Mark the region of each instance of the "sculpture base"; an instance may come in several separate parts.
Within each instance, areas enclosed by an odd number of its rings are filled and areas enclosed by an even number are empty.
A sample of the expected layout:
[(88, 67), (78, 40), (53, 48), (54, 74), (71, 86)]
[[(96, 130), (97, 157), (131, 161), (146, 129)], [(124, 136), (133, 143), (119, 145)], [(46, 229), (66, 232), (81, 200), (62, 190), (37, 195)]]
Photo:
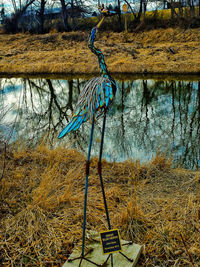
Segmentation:
[[(122, 246), (122, 253), (128, 257), (129, 258), (133, 260), (132, 262), (129, 261), (122, 255), (119, 252), (113, 253), (113, 266), (116, 267), (120, 266), (121, 267), (135, 267), (138, 260), (142, 250), (142, 246), (134, 243), (126, 245), (128, 241), (121, 240)], [(106, 260), (109, 256), (102, 253), (101, 243), (100, 245), (99, 237), (98, 233), (94, 232), (90, 232), (89, 235), (89, 239), (92, 241), (87, 242), (87, 246), (86, 251), (93, 250), (87, 254), (86, 258), (94, 262), (98, 265), (102, 265)], [(80, 258), (70, 262), (66, 261), (63, 266), (64, 267), (78, 267), (80, 262)], [(74, 259), (80, 256), (81, 255), (81, 251), (76, 249), (75, 248), (73, 252), (70, 256), (69, 259)], [(81, 265), (81, 267), (94, 267), (95, 265), (83, 259)], [(110, 259), (109, 259), (106, 266), (111, 266)]]

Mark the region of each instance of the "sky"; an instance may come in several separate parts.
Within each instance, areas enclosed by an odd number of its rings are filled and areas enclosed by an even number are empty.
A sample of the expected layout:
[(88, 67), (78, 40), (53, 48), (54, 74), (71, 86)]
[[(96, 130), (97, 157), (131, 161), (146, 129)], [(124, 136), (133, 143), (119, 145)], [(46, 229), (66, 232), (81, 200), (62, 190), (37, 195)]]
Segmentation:
[[(0, 10), (3, 6), (5, 8), (5, 12), (8, 13), (9, 13), (13, 12), (13, 8), (12, 1), (10, 0), (0, 0)], [(100, 2), (104, 3), (105, 5), (109, 5), (110, 3), (114, 6), (116, 5), (117, 1), (117, 0), (105, 0)], [(94, 8), (94, 11), (98, 11), (97, 10), (98, 1), (94, 1), (92, 2), (94, 3), (90, 3), (93, 1), (90, 1), (88, 2), (88, 6), (90, 6)], [(19, 3), (19, 0), (16, 0), (16, 3)], [(58, 4), (59, 6), (59, 2), (58, 0)], [(56, 6), (55, 4), (54, 6)], [(22, 1), (23, 3), (23, 0)]]
[[(5, 11), (5, 13), (8, 14), (13, 12), (13, 8), (12, 1), (10, 0), (0, 0), (0, 10), (4, 5)], [(112, 4), (112, 6), (116, 6), (117, 4), (117, 0), (102, 0), (99, 2), (103, 3), (108, 6), (110, 4)], [(94, 1), (89, 0), (91, 1), (88, 2), (88, 6), (90, 6), (95, 10), (93, 11), (97, 11), (97, 8), (98, 0)], [(148, 4), (148, 10), (150, 10), (158, 8), (157, 3), (155, 7), (155, 2), (153, 5), (151, 2), (149, 6)], [(121, 1), (121, 8), (124, 3), (124, 1)], [(17, 3), (19, 3), (19, 0), (16, 0)], [(59, 6), (59, 2), (58, 0), (58, 4)], [(137, 1), (134, 2), (137, 3)], [(48, 0), (50, 1), (52, 0)], [(56, 6), (55, 4), (54, 6)], [(22, 1), (23, 3), (23, 0)]]

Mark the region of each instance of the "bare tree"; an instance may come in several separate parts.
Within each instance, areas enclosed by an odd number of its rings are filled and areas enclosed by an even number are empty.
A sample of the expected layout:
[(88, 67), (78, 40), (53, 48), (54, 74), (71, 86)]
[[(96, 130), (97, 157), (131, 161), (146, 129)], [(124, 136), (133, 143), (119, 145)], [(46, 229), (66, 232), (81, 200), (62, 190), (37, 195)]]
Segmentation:
[(12, 0), (12, 3), (14, 12), (10, 18), (5, 19), (5, 22), (4, 22), (6, 30), (10, 32), (14, 33), (18, 32), (19, 28), (19, 24), (18, 26), (19, 21), (22, 16), (26, 11), (27, 9), (35, 0), (27, 0), (23, 3), (19, 0), (19, 2), (16, 1), (18, 0)]
[(70, 30), (69, 29), (68, 18), (67, 8), (66, 10), (67, 4), (66, 5), (65, 0), (60, 0), (61, 4), (62, 12), (62, 18), (65, 32), (66, 31)]
[(39, 30), (38, 28), (39, 33), (44, 33), (44, 16), (45, 6), (47, 2), (46, 0), (40, 0), (40, 10), (38, 16), (39, 14)]
[(188, 4), (190, 8), (190, 16), (191, 18), (195, 16), (195, 9), (194, 4), (194, 0), (188, 0)]
[(5, 17), (5, 11), (4, 4), (2, 3), (0, 12), (0, 16), (2, 23), (4, 23)]
[[(144, 18), (145, 18), (145, 14), (147, 9), (148, 0), (139, 0), (136, 6), (136, 2), (132, 2), (128, 0), (124, 0), (124, 1), (128, 6), (131, 11), (132, 15), (133, 13), (134, 19), (134, 24), (137, 26), (139, 23), (140, 25), (142, 13), (144, 14)], [(137, 5), (138, 7), (138, 8), (136, 7)], [(139, 7), (139, 11), (138, 9)]]

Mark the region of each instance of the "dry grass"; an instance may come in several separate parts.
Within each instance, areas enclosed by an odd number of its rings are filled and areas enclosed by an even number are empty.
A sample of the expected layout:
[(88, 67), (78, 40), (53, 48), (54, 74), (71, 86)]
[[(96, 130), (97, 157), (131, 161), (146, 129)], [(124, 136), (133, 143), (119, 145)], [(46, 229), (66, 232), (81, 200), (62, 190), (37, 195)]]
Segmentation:
[[(96, 44), (103, 51), (109, 70), (113, 73), (200, 73), (200, 33), (199, 29), (191, 29), (185, 30), (168, 28), (170, 29), (158, 29), (145, 32), (133, 33), (123, 34), (125, 33), (99, 33)], [(54, 33), (42, 35), (17, 34), (13, 35), (0, 34), (0, 72), (13, 74), (26, 73), (30, 74), (47, 73), (65, 73), (80, 74), (99, 73), (98, 63), (95, 56), (89, 50), (87, 46), (87, 38), (89, 33), (81, 32), (73, 32), (71, 33)]]
[[(85, 157), (78, 152), (60, 147), (54, 150), (50, 150), (42, 144), (32, 150), (12, 148), (7, 153), (5, 174), (0, 185), (0, 265), (13, 266), (61, 266), (71, 252), (73, 247), (81, 244), (81, 231), (82, 225), (85, 170)], [(130, 240), (144, 245), (145, 249), (139, 261), (139, 266), (187, 266), (191, 265), (200, 266), (200, 207), (199, 172), (171, 168), (171, 161), (159, 154), (148, 164), (128, 161), (120, 163), (113, 163), (103, 162), (103, 174), (110, 213), (111, 223), (114, 228), (119, 228), (123, 239)], [(87, 229), (99, 231), (107, 227), (97, 169), (97, 159), (93, 157), (91, 165), (91, 174), (89, 178), (88, 217)], [(1, 153), (0, 166), (5, 155)]]

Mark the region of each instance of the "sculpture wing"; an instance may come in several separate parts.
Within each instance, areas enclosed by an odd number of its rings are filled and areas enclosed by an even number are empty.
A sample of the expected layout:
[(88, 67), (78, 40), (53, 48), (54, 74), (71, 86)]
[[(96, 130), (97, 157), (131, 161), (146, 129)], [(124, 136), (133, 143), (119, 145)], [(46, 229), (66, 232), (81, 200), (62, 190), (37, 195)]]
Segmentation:
[(108, 108), (113, 99), (113, 85), (116, 88), (115, 82), (112, 80), (106, 77), (96, 77), (92, 79), (85, 85), (79, 96), (78, 101), (74, 109), (75, 110), (72, 116), (72, 118), (68, 125), (65, 127), (59, 135), (58, 138), (61, 138), (65, 136), (69, 132), (77, 130), (81, 125), (81, 124), (85, 122), (93, 117), (97, 118), (105, 112)]

